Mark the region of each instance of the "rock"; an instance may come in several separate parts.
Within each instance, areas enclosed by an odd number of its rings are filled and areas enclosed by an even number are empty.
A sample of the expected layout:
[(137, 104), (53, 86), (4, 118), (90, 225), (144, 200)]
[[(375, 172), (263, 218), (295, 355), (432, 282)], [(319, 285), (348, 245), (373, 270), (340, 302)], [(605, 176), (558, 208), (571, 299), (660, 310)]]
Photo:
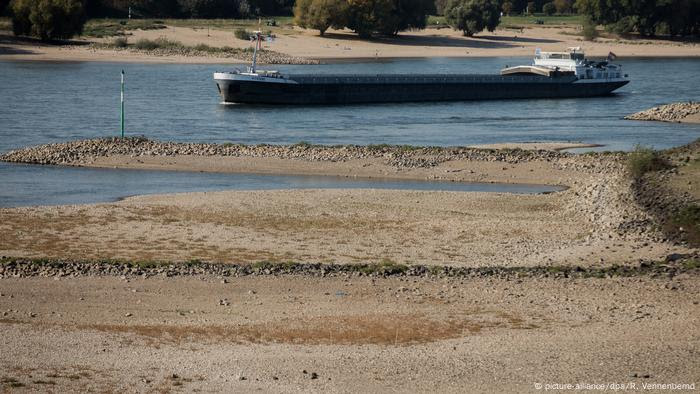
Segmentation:
[(127, 313), (126, 312), (125, 317), (129, 317), (133, 316), (132, 313)]
[(700, 102), (694, 102), (680, 102), (668, 104), (659, 107), (655, 107), (626, 116), (625, 119), (634, 120), (665, 121), (663, 122), (679, 122), (688, 116), (700, 113)]

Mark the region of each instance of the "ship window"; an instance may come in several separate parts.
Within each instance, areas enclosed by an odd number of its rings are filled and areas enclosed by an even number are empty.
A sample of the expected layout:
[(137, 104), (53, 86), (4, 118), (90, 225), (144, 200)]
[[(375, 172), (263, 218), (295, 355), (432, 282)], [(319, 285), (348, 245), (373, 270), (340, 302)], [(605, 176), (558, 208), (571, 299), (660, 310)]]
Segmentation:
[(572, 59), (577, 60), (584, 60), (584, 54), (582, 53), (572, 53), (571, 56)]

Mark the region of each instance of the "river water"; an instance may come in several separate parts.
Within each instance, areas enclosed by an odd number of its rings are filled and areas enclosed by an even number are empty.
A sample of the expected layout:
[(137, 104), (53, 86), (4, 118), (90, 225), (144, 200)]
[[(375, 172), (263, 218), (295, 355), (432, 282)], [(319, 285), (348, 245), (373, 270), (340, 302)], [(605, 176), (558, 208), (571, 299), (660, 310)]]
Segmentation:
[[(665, 148), (690, 142), (700, 136), (700, 125), (624, 121), (624, 115), (664, 103), (686, 100), (700, 101), (700, 59), (620, 59), (632, 82), (610, 97), (555, 100), (518, 100), (308, 107), (221, 105), (212, 77), (212, 72), (230, 69), (235, 65), (188, 65), (81, 62), (0, 62), (0, 153), (24, 146), (78, 139), (117, 135), (119, 131), (119, 78), (122, 68), (126, 73), (126, 131), (128, 135), (143, 135), (152, 139), (183, 141), (289, 144), (302, 141), (321, 144), (361, 144), (460, 145), (505, 142), (544, 141), (578, 141), (604, 145), (603, 150), (630, 150), (637, 144)], [(528, 58), (480, 58), (460, 59), (438, 58), (359, 63), (345, 63), (310, 66), (274, 66), (284, 72), (315, 73), (494, 73), (504, 66), (530, 63)], [(0, 181), (14, 174), (16, 181), (19, 168), (2, 164)], [(14, 182), (18, 195), (31, 189)], [(22, 175), (32, 171), (23, 168)]]

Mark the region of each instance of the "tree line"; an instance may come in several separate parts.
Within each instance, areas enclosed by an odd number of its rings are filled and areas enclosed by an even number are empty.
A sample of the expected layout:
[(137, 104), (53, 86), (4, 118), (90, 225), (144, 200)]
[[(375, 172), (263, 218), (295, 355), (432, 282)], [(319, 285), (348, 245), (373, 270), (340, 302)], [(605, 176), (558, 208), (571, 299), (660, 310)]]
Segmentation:
[(146, 18), (244, 18), (262, 16), (290, 15), (294, 4), (294, 0), (84, 0), (85, 10), (88, 17), (93, 18), (108, 17), (123, 18), (128, 16), (129, 8), (131, 8), (132, 16)]
[(299, 26), (318, 30), (322, 36), (328, 28), (332, 27), (338, 29), (346, 27), (354, 31), (361, 37), (369, 37), (376, 34), (387, 35), (395, 35), (399, 32), (409, 29), (422, 29), (426, 27), (428, 15), (435, 12), (435, 5), (433, 0), (297, 0), (294, 10), (295, 22)]
[(377, 35), (395, 35), (401, 31), (426, 28), (428, 15), (443, 14), (449, 25), (469, 36), (484, 30), (494, 31), (502, 15), (541, 12), (546, 14), (578, 12), (586, 16), (587, 21), (584, 28), (602, 24), (611, 32), (624, 33), (636, 32), (646, 36), (662, 35), (677, 36), (700, 35), (700, 0), (575, 0), (512, 0), (129, 0), (0, 0), (0, 12), (7, 8), (13, 19), (13, 29), (16, 35), (30, 35), (46, 39), (68, 38), (81, 33), (87, 18), (111, 17), (124, 18), (131, 12), (132, 17), (153, 18), (244, 18), (256, 16), (294, 15), (296, 23), (300, 26), (319, 30), (322, 36), (328, 28), (349, 28), (362, 37)]
[(575, 5), (578, 11), (587, 16), (595, 23), (604, 25), (608, 31), (622, 34), (636, 32), (645, 36), (665, 35), (680, 36), (700, 35), (700, 0), (577, 0)]

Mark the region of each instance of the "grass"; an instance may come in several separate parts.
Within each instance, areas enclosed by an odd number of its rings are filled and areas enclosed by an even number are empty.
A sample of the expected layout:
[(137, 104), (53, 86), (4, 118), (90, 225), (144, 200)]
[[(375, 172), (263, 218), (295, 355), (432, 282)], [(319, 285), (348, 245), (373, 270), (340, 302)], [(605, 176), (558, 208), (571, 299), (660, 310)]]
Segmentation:
[[(525, 27), (540, 26), (544, 25), (549, 26), (570, 25), (575, 26), (583, 24), (583, 16), (579, 15), (559, 15), (547, 16), (543, 14), (537, 14), (533, 15), (523, 15), (503, 16), (500, 21), (499, 28), (520, 29)], [(428, 27), (447, 26), (448, 24), (444, 16), (429, 16), (427, 25)], [(543, 23), (536, 23), (540, 21)]]
[(162, 37), (153, 40), (147, 39), (139, 39), (134, 45), (135, 48), (141, 50), (169, 49), (180, 49), (184, 47), (182, 43)]
[[(583, 16), (579, 15), (560, 15), (548, 16), (541, 14), (536, 14), (534, 15), (505, 16), (501, 18), (501, 25), (523, 25), (527, 26), (538, 25), (583, 25)], [(542, 24), (538, 24), (537, 21), (542, 21)]]
[(126, 31), (135, 30), (152, 30), (165, 29), (166, 27), (163, 21), (151, 19), (134, 19), (130, 20), (114, 19), (92, 19), (86, 22), (82, 35), (99, 38), (124, 35)]
[(101, 44), (92, 44), (97, 47), (102, 48), (131, 48), (143, 51), (154, 51), (169, 52), (180, 55), (202, 55), (200, 54), (236, 57), (237, 55), (252, 53), (253, 48), (233, 48), (228, 46), (220, 47), (214, 47), (204, 44), (200, 44), (193, 46), (187, 46), (178, 41), (168, 39), (164, 37), (160, 37), (155, 39), (140, 39), (131, 45), (126, 38), (120, 37), (109, 43)]
[(680, 209), (680, 211), (674, 215), (672, 215), (666, 226), (669, 231), (673, 233), (681, 233), (682, 238), (692, 246), (696, 247), (700, 247), (700, 206), (694, 204), (690, 204)]
[[(262, 25), (258, 25), (258, 19), (129, 19), (113, 19), (109, 18), (88, 20), (83, 31), (83, 36), (95, 37), (99, 38), (124, 35), (133, 30), (151, 30), (164, 29), (168, 26), (183, 27), (195, 29), (215, 29), (233, 31), (238, 29), (245, 30), (256, 30), (264, 28), (274, 33), (295, 34), (292, 29), (293, 23), (293, 17), (275, 17), (278, 26), (271, 27)], [(8, 29), (12, 27), (8, 18), (0, 18), (0, 27), (3, 20), (7, 19)]]
[(662, 170), (670, 168), (671, 164), (656, 151), (651, 148), (637, 145), (634, 150), (629, 154), (626, 165), (629, 175), (634, 179), (638, 179), (648, 172)]

